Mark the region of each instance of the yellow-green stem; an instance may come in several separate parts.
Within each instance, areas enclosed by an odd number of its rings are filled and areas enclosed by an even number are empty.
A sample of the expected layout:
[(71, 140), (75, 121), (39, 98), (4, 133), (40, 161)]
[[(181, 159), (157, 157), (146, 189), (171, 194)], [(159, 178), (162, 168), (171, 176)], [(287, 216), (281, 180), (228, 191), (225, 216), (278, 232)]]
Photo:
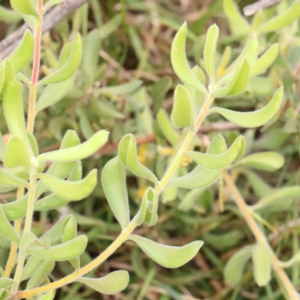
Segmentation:
[[(5, 270), (3, 275), (8, 278), (10, 275), (13, 268), (17, 252), (18, 246), (17, 244), (13, 243), (12, 242), (9, 255)], [(21, 219), (14, 221), (14, 228), (17, 233), (20, 234), (22, 219)], [(17, 200), (19, 200), (23, 197), (24, 193), (24, 189), (23, 187), (19, 187), (17, 193)]]
[(263, 244), (269, 249), (271, 258), (272, 266), (279, 280), (284, 288), (286, 293), (288, 296), (287, 300), (299, 300), (298, 294), (293, 285), (291, 281), (285, 272), (282, 268), (278, 259), (276, 255), (275, 255), (266, 238), (255, 221), (253, 217), (252, 212), (247, 205), (242, 197), (230, 175), (225, 171), (223, 171), (223, 176), (224, 180), (234, 199), (249, 227), (256, 239), (257, 243)]

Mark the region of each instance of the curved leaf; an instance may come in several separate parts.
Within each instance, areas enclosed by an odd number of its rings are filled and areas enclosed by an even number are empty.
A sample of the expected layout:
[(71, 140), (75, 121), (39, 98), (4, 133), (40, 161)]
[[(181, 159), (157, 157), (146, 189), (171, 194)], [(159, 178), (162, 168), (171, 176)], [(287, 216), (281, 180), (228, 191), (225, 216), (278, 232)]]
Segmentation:
[(22, 198), (22, 199), (8, 203), (3, 204), (2, 206), (5, 214), (8, 220), (12, 221), (17, 220), (22, 218), (26, 215), (28, 199), (28, 195), (27, 195)]
[(38, 161), (47, 161), (45, 160), (54, 161), (59, 161), (63, 162), (70, 161), (75, 161), (83, 159), (93, 154), (107, 142), (109, 134), (106, 130), (101, 130), (93, 135), (90, 139), (85, 142), (81, 144), (76, 146), (49, 152), (42, 154), (37, 157)]
[(103, 171), (101, 175), (101, 179), (104, 192), (108, 202), (116, 218), (121, 225), (122, 229), (126, 228), (130, 221), (130, 216), (128, 200), (128, 196), (126, 184), (126, 175), (125, 168), (117, 156), (115, 158), (111, 160), (104, 166)]
[(86, 197), (91, 194), (95, 187), (97, 183), (97, 170), (92, 170), (85, 178), (79, 181), (66, 181), (47, 174), (38, 174), (38, 176), (45, 185), (54, 193), (63, 198), (75, 201), (80, 200)]
[(196, 77), (191, 70), (186, 57), (185, 46), (187, 31), (187, 25), (185, 22), (180, 28), (175, 37), (172, 44), (171, 53), (171, 60), (173, 68), (178, 77), (184, 82), (187, 83), (198, 90), (203, 91), (201, 92), (206, 93), (206, 89), (200, 81)]
[(34, 208), (35, 211), (46, 211), (59, 208), (67, 204), (70, 200), (66, 199), (63, 198), (55, 194), (51, 194), (49, 195), (44, 197), (36, 202)]
[(182, 247), (178, 247), (165, 245), (157, 243), (141, 236), (135, 235), (131, 235), (129, 239), (133, 241), (153, 260), (160, 265), (167, 268), (177, 268), (182, 266), (191, 260), (198, 252), (201, 247), (202, 247), (203, 243), (202, 241), (195, 241), (186, 245)]
[(38, 18), (39, 16), (38, 12), (34, 4), (33, 0), (25, 0), (27, 1), (21, 0), (10, 0), (11, 5), (13, 9), (17, 12), (21, 14), (30, 15), (35, 17)]
[(81, 277), (75, 281), (80, 282), (103, 294), (110, 295), (118, 293), (122, 291), (128, 286), (129, 280), (129, 274), (127, 271), (119, 270), (120, 271), (115, 271), (101, 278), (93, 278)]
[(279, 88), (275, 93), (273, 97), (269, 103), (264, 107), (256, 111), (252, 112), (238, 112), (218, 107), (214, 107), (210, 109), (210, 114), (215, 112), (221, 114), (225, 118), (230, 121), (242, 127), (251, 128), (258, 127), (266, 123), (273, 118), (280, 108), (282, 100), (283, 92), (283, 88)]
[(19, 235), (17, 233), (8, 220), (4, 212), (2, 205), (0, 203), (0, 225), (1, 223), (0, 230), (0, 235), (1, 235), (10, 241), (14, 242), (15, 244), (19, 245), (20, 239)]
[(252, 258), (254, 273), (254, 278), (259, 287), (267, 285), (271, 279), (271, 255), (270, 251), (266, 245), (262, 244), (257, 244), (256, 246), (255, 244), (252, 254)]
[(12, 174), (12, 173), (5, 169), (0, 169), (0, 185), (6, 185), (18, 187), (27, 187), (28, 189), (29, 185), (28, 182)]
[(4, 288), (12, 285), (14, 281), (12, 280), (14, 279), (6, 278), (0, 278), (0, 288)]
[(177, 133), (173, 127), (165, 110), (161, 109), (160, 109), (157, 115), (157, 122), (160, 129), (163, 134), (168, 141), (174, 146), (176, 146), (179, 138)]

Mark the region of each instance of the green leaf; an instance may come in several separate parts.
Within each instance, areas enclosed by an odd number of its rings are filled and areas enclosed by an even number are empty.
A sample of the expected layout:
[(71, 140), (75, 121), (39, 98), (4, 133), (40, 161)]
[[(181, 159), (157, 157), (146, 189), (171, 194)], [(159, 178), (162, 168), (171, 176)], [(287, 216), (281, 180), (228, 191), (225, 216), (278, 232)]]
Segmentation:
[(31, 163), (30, 160), (30, 155), (25, 144), (22, 139), (14, 136), (9, 139), (9, 140), (7, 144), (6, 150), (4, 158), (4, 165), (8, 168), (20, 167), (24, 167), (26, 170), (30, 170)]
[(25, 123), (23, 104), (22, 89), (22, 85), (18, 80), (13, 80), (6, 85), (4, 90), (3, 101), (3, 108), (6, 121), (10, 134), (23, 140), (24, 141), (28, 141)]
[(124, 119), (125, 115), (118, 110), (113, 104), (105, 99), (106, 98), (101, 97), (100, 99), (90, 101), (89, 108), (93, 113), (94, 114), (100, 118), (109, 119), (113, 118), (118, 119)]
[(205, 188), (203, 189), (195, 189), (188, 192), (184, 197), (178, 207), (179, 210), (183, 211), (187, 211), (191, 209), (194, 205), (195, 203), (201, 196), (206, 190)]
[(6, 146), (5, 141), (4, 143), (3, 137), (0, 131), (0, 160), (3, 161), (4, 153), (5, 155)]
[(277, 43), (271, 46), (251, 67), (250, 77), (251, 76), (255, 76), (257, 75), (265, 72), (267, 68), (269, 68), (275, 60), (278, 54), (279, 48)]
[(14, 282), (13, 279), (7, 278), (0, 278), (0, 288), (3, 288), (11, 286), (13, 283)]
[(98, 292), (102, 294), (110, 295), (118, 293), (122, 291), (128, 286), (129, 282), (129, 274), (127, 271), (119, 270), (120, 271), (115, 271), (101, 278), (92, 278), (82, 277), (76, 280), (77, 281), (82, 283), (90, 287)]
[(44, 9), (45, 11), (50, 8), (50, 7), (64, 2), (66, 0), (50, 0), (44, 5)]
[(53, 73), (43, 79), (39, 82), (39, 85), (43, 85), (56, 83), (64, 81), (70, 78), (76, 71), (81, 61), (82, 53), (82, 41), (81, 36), (77, 33), (75, 36), (70, 53), (66, 50), (64, 55), (64, 53), (60, 54), (64, 56), (68, 54), (69, 54), (68, 58), (64, 57), (61, 57), (61, 61), (66, 62), (57, 70)]
[(0, 169), (0, 185), (6, 185), (18, 187), (24, 187), (28, 188), (29, 186), (28, 182), (14, 175), (8, 170), (4, 169)]
[(194, 113), (193, 104), (188, 91), (184, 86), (180, 85), (178, 85), (175, 90), (174, 95), (174, 100), (171, 118), (172, 123), (175, 128), (189, 127), (192, 128), (194, 127)]
[(172, 44), (171, 53), (171, 60), (173, 68), (177, 76), (184, 82), (190, 85), (196, 89), (206, 93), (206, 89), (203, 85), (196, 77), (190, 68), (186, 57), (185, 46), (187, 31), (187, 25), (185, 22), (180, 28), (175, 37)]
[(271, 191), (262, 198), (261, 198), (259, 202), (251, 207), (251, 209), (256, 211), (257, 210), (262, 209), (266, 207), (271, 207), (281, 202), (282, 201), (287, 201), (288, 199), (292, 199), (299, 198), (300, 196), (300, 186), (291, 186), (293, 187), (288, 187), (275, 189)]
[(55, 291), (48, 291), (50, 292), (46, 293), (39, 298), (36, 299), (40, 300), (53, 300), (55, 296)]
[(273, 118), (280, 108), (282, 100), (283, 92), (283, 88), (279, 88), (275, 93), (273, 97), (269, 103), (264, 107), (256, 111), (252, 112), (238, 112), (222, 108), (216, 107), (211, 108), (209, 112), (212, 113), (216, 112), (220, 114), (225, 118), (230, 121), (242, 127), (251, 128), (258, 127), (266, 123)]
[(236, 159), (239, 154), (241, 149), (245, 149), (245, 140), (243, 136), (239, 136), (239, 137), (235, 139), (235, 140), (229, 149), (225, 152), (219, 155), (196, 152), (191, 151), (187, 151), (186, 154), (199, 164), (206, 168), (211, 169), (220, 169), (224, 168), (230, 164)]
[(13, 68), (15, 73), (17, 73), (23, 69), (30, 61), (32, 58), (34, 50), (34, 39), (30, 31), (26, 30), (20, 43), (11, 54), (7, 58), (11, 64)]
[(6, 84), (15, 79), (15, 75), (13, 67), (9, 61), (7, 60), (5, 60), (1, 63), (0, 61), (0, 99), (2, 99), (3, 98), (2, 93)]
[(14, 242), (15, 244), (19, 245), (20, 239), (19, 235), (17, 233), (8, 220), (4, 212), (3, 207), (0, 203), (0, 225), (1, 223), (0, 230), (0, 235), (1, 235), (10, 241)]
[(30, 278), (44, 261), (44, 260), (41, 259), (36, 257), (31, 256), (27, 261), (25, 266), (22, 271), (21, 281), (23, 281)]
[(40, 264), (36, 270), (32, 275), (29, 280), (27, 284), (26, 289), (32, 289), (41, 285), (44, 281), (50, 275), (53, 270), (55, 266), (55, 262), (50, 260), (46, 260)]
[(223, 4), (223, 8), (226, 15), (232, 24), (232, 26), (237, 27), (246, 35), (249, 31), (250, 33), (251, 28), (250, 26), (246, 20), (240, 13), (238, 9), (236, 4), (235, 4), (234, 0), (224, 0)]
[(186, 245), (182, 247), (178, 247), (165, 245), (157, 243), (141, 236), (136, 235), (132, 235), (128, 238), (133, 241), (153, 260), (160, 265), (167, 268), (177, 268), (182, 266), (188, 262), (197, 254), (203, 243), (202, 241), (195, 241)]
[(46, 211), (59, 208), (67, 204), (71, 200), (65, 199), (55, 194), (51, 194), (49, 195), (44, 197), (40, 199), (35, 203), (34, 210), (37, 211)]
[(108, 202), (116, 218), (120, 224), (122, 229), (126, 228), (130, 221), (130, 216), (128, 200), (128, 196), (126, 184), (126, 175), (125, 168), (117, 156), (115, 158), (111, 160), (104, 166), (101, 178), (103, 189)]
[(145, 222), (149, 227), (154, 225), (157, 223), (158, 219), (158, 203), (159, 201), (158, 196), (153, 188), (149, 187), (148, 187), (143, 196), (143, 202), (146, 202), (146, 207)]
[(135, 136), (131, 134), (126, 134), (122, 139), (119, 144), (118, 149), (118, 154), (121, 161), (131, 172), (137, 176), (148, 179), (149, 180), (155, 183), (159, 182), (158, 181), (155, 175), (147, 168), (140, 163), (137, 156), (137, 148)]
[(53, 161), (59, 161), (63, 162), (70, 161), (75, 161), (83, 159), (92, 155), (107, 142), (109, 133), (105, 130), (101, 130), (94, 134), (90, 139), (83, 143), (77, 146), (67, 148), (49, 152), (42, 154), (37, 157), (38, 161), (44, 161), (48, 160)]
[(300, 4), (295, 2), (292, 6), (284, 12), (275, 17), (272, 18), (260, 26), (257, 31), (260, 33), (264, 33), (272, 31), (276, 31), (288, 25), (300, 17)]
[(271, 255), (270, 251), (266, 245), (262, 244), (257, 244), (256, 246), (255, 244), (252, 254), (252, 258), (254, 273), (254, 278), (259, 287), (267, 285), (271, 279)]
[(11, 203), (6, 203), (2, 205), (4, 212), (8, 220), (12, 221), (17, 220), (24, 217), (26, 215), (28, 199), (28, 194), (21, 199), (17, 201), (9, 202)]
[(282, 167), (284, 163), (284, 159), (283, 156), (276, 152), (270, 152), (272, 151), (268, 152), (262, 152), (249, 155), (245, 157), (238, 162), (237, 162), (235, 166), (243, 166), (252, 168), (260, 170), (268, 171), (272, 172), (277, 170)]
[(0, 6), (0, 19), (5, 22), (12, 23), (18, 22), (21, 21), (22, 18), (19, 13), (16, 12), (3, 6)]
[(207, 73), (210, 79), (210, 84), (214, 87), (215, 81), (216, 72), (215, 67), (215, 60), (216, 50), (219, 34), (219, 29), (218, 27), (215, 23), (214, 25), (210, 26), (207, 32), (203, 56), (204, 54), (204, 62), (206, 70)]
[(232, 256), (231, 256), (226, 265), (224, 269), (224, 277), (227, 283), (231, 285), (235, 285), (239, 284), (241, 280), (244, 273), (244, 268), (247, 261), (251, 258), (253, 250), (253, 245), (249, 245), (244, 247), (237, 252)]
[(8, 300), (10, 297), (10, 292), (8, 290), (4, 289), (0, 289), (0, 300)]
[(64, 261), (69, 260), (75, 258), (79, 256), (85, 251), (87, 244), (87, 237), (83, 235), (81, 235), (69, 241), (56, 246), (50, 247), (47, 249), (41, 247), (37, 247), (31, 248), (27, 250), (27, 254), (30, 255), (43, 259), (47, 260), (56, 261)]
[(177, 133), (173, 127), (165, 110), (161, 109), (160, 109), (157, 115), (157, 120), (159, 127), (161, 131), (169, 142), (173, 145), (171, 146), (176, 146), (178, 142), (179, 138)]
[[(293, 256), (293, 257), (287, 261), (280, 261), (280, 265), (284, 268), (289, 268), (297, 264), (298, 262), (299, 264), (300, 258), (300, 253), (299, 251), (294, 255)], [(1, 287), (1, 282), (0, 285)]]
[(133, 80), (131, 82), (115, 86), (104, 87), (97, 89), (95, 89), (95, 96), (99, 96), (100, 94), (111, 95), (123, 95), (132, 93), (135, 91), (142, 85), (142, 81), (140, 80)]
[(39, 98), (36, 107), (36, 113), (40, 112), (42, 110), (59, 102), (69, 91), (73, 86), (76, 77), (76, 73), (69, 78), (61, 82), (48, 85), (45, 89), (42, 94)]
[(97, 183), (97, 171), (98, 170), (94, 169), (83, 179), (79, 181), (67, 181), (60, 179), (48, 174), (38, 174), (38, 176), (45, 185), (54, 193), (63, 198), (75, 201), (85, 198), (92, 193)]
[(26, 0), (28, 1), (20, 0), (10, 0), (11, 5), (13, 9), (17, 12), (21, 14), (30, 15), (35, 16), (33, 17), (39, 18), (39, 15), (37, 10), (34, 4), (33, 0)]

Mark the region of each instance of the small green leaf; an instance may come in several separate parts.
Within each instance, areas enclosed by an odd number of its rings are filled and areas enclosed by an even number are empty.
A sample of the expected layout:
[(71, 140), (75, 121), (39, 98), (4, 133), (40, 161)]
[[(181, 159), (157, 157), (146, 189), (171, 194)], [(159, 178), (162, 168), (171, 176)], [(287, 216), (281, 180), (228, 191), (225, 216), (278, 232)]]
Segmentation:
[(11, 9), (7, 8), (3, 6), (0, 6), (0, 19), (5, 22), (11, 23), (15, 23), (21, 21), (22, 18), (19, 13), (16, 12)]
[(135, 136), (131, 134), (126, 134), (122, 139), (119, 144), (118, 149), (118, 154), (121, 161), (131, 172), (137, 176), (148, 179), (156, 184), (158, 181), (155, 175), (147, 168), (139, 162), (137, 155), (137, 148)]
[(180, 85), (178, 85), (175, 90), (174, 95), (174, 100), (171, 118), (172, 123), (175, 128), (189, 127), (192, 128), (194, 127), (194, 113), (193, 104), (188, 91), (184, 86)]
[(172, 44), (171, 53), (171, 60), (173, 68), (178, 77), (184, 82), (190, 85), (196, 89), (206, 93), (206, 89), (200, 81), (196, 77), (193, 73), (190, 68), (186, 57), (185, 46), (187, 31), (187, 25), (185, 22), (180, 28), (175, 37)]
[(44, 261), (44, 260), (41, 259), (36, 257), (31, 256), (27, 261), (25, 266), (22, 271), (21, 281), (23, 281), (30, 278)]
[(27, 254), (43, 259), (47, 260), (56, 261), (64, 261), (69, 260), (75, 258), (79, 256), (85, 251), (87, 244), (87, 237), (83, 235), (81, 235), (69, 241), (56, 246), (50, 247), (47, 249), (41, 247), (37, 247), (31, 248), (27, 250)]
[(14, 242), (15, 244), (19, 245), (20, 239), (19, 235), (17, 233), (8, 220), (4, 212), (3, 207), (0, 203), (0, 225), (1, 223), (0, 230), (0, 235), (1, 235), (10, 241)]
[(118, 293), (122, 291), (128, 286), (129, 280), (129, 274), (127, 271), (119, 270), (120, 271), (115, 271), (101, 278), (92, 278), (82, 277), (76, 280), (77, 281), (82, 283), (90, 287), (98, 292), (102, 294), (110, 295)]
[(218, 155), (212, 154), (207, 154), (198, 152), (188, 151), (185, 153), (189, 156), (199, 164), (206, 168), (211, 169), (220, 169), (224, 168), (230, 164), (236, 159), (239, 154), (239, 153), (242, 148), (245, 149), (245, 140), (243, 136), (239, 136), (239, 137), (235, 139), (235, 140), (231, 146), (227, 151), (223, 153)]
[(232, 285), (236, 285), (240, 283), (241, 280), (244, 273), (244, 268), (247, 261), (251, 258), (253, 250), (253, 245), (249, 245), (244, 247), (237, 252), (232, 256), (231, 256), (226, 265), (224, 269), (224, 277), (227, 283)]
[(159, 201), (158, 196), (153, 188), (149, 187), (148, 187), (143, 196), (143, 203), (145, 200), (146, 204), (146, 209), (145, 222), (149, 227), (154, 225), (157, 223), (158, 219), (158, 203)]
[(98, 96), (101, 94), (110, 95), (123, 95), (132, 93), (138, 89), (142, 84), (142, 81), (140, 80), (133, 80), (131, 82), (115, 86), (104, 87), (97, 89), (94, 90), (95, 94), (93, 95)]
[[(293, 257), (287, 261), (281, 261), (280, 264), (283, 268), (289, 268), (295, 265), (300, 262), (300, 253), (299, 251), (294, 255), (293, 256)], [(1, 287), (1, 282), (0, 285)]]
[(24, 167), (26, 169), (24, 170), (29, 170), (31, 164), (30, 159), (30, 155), (25, 144), (22, 139), (19, 138), (14, 136), (10, 138), (7, 144), (6, 150), (4, 158), (4, 165), (8, 168), (20, 167)]
[(0, 288), (3, 288), (11, 286), (13, 283), (14, 282), (13, 279), (7, 278), (0, 278)]
[(220, 114), (225, 118), (230, 121), (242, 127), (251, 128), (258, 127), (266, 123), (273, 118), (280, 108), (282, 100), (283, 92), (283, 88), (279, 88), (275, 93), (273, 97), (269, 103), (264, 107), (256, 111), (252, 112), (238, 112), (218, 107), (214, 107), (210, 109), (210, 113), (216, 112)]
[(47, 174), (38, 174), (38, 176), (47, 187), (54, 193), (63, 198), (75, 201), (85, 198), (92, 193), (97, 183), (97, 170), (92, 170), (85, 178), (79, 181), (66, 181)]
[(173, 127), (167, 114), (165, 110), (161, 109), (160, 109), (157, 115), (157, 120), (159, 127), (161, 131), (169, 142), (174, 146), (176, 146), (179, 138), (177, 133)]
[(10, 292), (8, 290), (4, 289), (0, 289), (0, 300), (8, 300), (10, 297)]
[(133, 241), (153, 260), (160, 265), (167, 268), (177, 268), (182, 266), (191, 260), (198, 252), (201, 247), (202, 247), (203, 243), (202, 241), (195, 241), (186, 245), (182, 247), (178, 247), (165, 245), (157, 243), (141, 236), (135, 235), (131, 235), (129, 239)]
[(184, 196), (184, 197), (178, 207), (179, 210), (183, 211), (187, 211), (191, 209), (194, 205), (195, 203), (201, 196), (206, 190), (207, 189), (195, 189), (190, 191)]
[(33, 17), (39, 18), (39, 15), (37, 10), (34, 4), (33, 0), (25, 0), (27, 1), (21, 0), (10, 0), (11, 5), (13, 9), (17, 12), (21, 14), (30, 15), (35, 16)]
[(17, 73), (23, 69), (30, 61), (32, 58), (34, 50), (34, 39), (32, 35), (29, 30), (26, 30), (20, 43), (14, 51), (7, 58), (11, 64), (13, 68), (15, 73)]
[[(64, 57), (59, 58), (65, 63), (57, 70), (53, 73), (43, 79), (39, 82), (39, 85), (43, 85), (56, 83), (64, 81), (70, 78), (76, 71), (81, 61), (82, 53), (82, 40), (80, 35), (76, 34), (73, 42), (71, 51), (67, 51), (67, 50), (60, 55)], [(69, 57), (65, 57), (68, 53)]]
[(300, 17), (300, 4), (295, 2), (293, 5), (291, 5), (289, 9), (288, 9), (284, 12), (272, 18), (260, 26), (257, 31), (260, 33), (264, 33), (272, 31), (276, 31), (288, 25)]
[(128, 195), (126, 185), (126, 175), (125, 168), (117, 156), (115, 158), (111, 160), (104, 166), (101, 178), (103, 189), (108, 202), (116, 218), (120, 224), (122, 229), (126, 228), (130, 221), (130, 216), (128, 200)]
[(12, 221), (17, 220), (24, 217), (26, 215), (28, 199), (28, 194), (21, 199), (17, 201), (9, 202), (11, 203), (6, 203), (2, 205), (4, 212), (8, 220)]
[(257, 244), (256, 246), (255, 244), (252, 254), (252, 258), (254, 273), (254, 278), (259, 287), (267, 285), (271, 279), (271, 255), (270, 251), (266, 245), (262, 244)]
[(8, 170), (4, 169), (0, 169), (0, 185), (6, 185), (18, 187), (27, 187), (28, 189), (29, 185), (28, 182), (14, 175)]
[(34, 210), (37, 211), (46, 211), (59, 208), (67, 204), (70, 200), (63, 198), (55, 194), (50, 194), (40, 199), (35, 203)]
[(10, 134), (23, 140), (24, 141), (28, 141), (25, 123), (23, 104), (22, 89), (22, 85), (18, 80), (13, 80), (6, 85), (4, 90), (3, 101), (3, 108), (6, 121)]
[(90, 139), (83, 143), (77, 146), (67, 148), (45, 153), (37, 157), (38, 161), (44, 161), (48, 160), (53, 161), (61, 161), (61, 162), (81, 160), (92, 155), (98, 150), (107, 142), (109, 133), (105, 130), (101, 130), (93, 135)]
[(235, 166), (243, 166), (252, 168), (260, 170), (268, 171), (272, 172), (277, 170), (282, 167), (284, 163), (284, 159), (283, 156), (276, 152), (270, 152), (272, 151), (268, 152), (262, 152), (249, 155), (245, 157), (238, 162), (237, 162)]
[(204, 62), (207, 74), (209, 75), (211, 85), (214, 86), (215, 82), (216, 71), (215, 68), (215, 60), (216, 50), (219, 34), (219, 30), (218, 26), (215, 24), (211, 26), (210, 26), (207, 32), (203, 56), (204, 54)]
[(234, 0), (224, 0), (223, 5), (224, 11), (227, 17), (230, 21), (232, 24), (232, 26), (237, 27), (242, 31), (243, 31), (245, 35), (249, 32), (250, 32), (251, 28), (247, 21), (246, 20), (240, 13), (238, 9), (236, 4), (235, 4)]
[(271, 65), (275, 60), (278, 54), (279, 49), (278, 44), (273, 44), (251, 67), (250, 77), (251, 76), (255, 76), (257, 75), (265, 72), (267, 68), (269, 68)]
[(53, 300), (55, 296), (55, 291), (49, 291), (49, 292), (43, 295), (39, 298), (36, 299), (38, 300)]

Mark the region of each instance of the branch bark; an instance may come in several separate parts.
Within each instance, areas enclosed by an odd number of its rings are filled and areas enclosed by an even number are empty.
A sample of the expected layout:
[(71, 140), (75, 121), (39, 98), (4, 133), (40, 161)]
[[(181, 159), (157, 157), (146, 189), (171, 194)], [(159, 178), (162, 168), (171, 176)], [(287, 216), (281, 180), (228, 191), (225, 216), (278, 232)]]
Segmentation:
[(251, 16), (255, 14), (259, 11), (270, 7), (276, 5), (282, 1), (283, 0), (261, 0), (251, 4), (244, 7), (243, 12), (245, 16)]
[[(89, 0), (65, 0), (62, 4), (58, 5), (53, 8), (45, 15), (44, 20), (42, 31), (44, 33), (48, 31), (52, 28), (59, 22), (65, 18), (68, 14), (74, 11), (81, 6)], [(3, 59), (7, 57), (16, 47), (23, 36), (23, 34), (28, 27), (25, 23), (24, 25), (19, 28), (13, 33), (9, 36), (0, 42), (0, 58)]]

